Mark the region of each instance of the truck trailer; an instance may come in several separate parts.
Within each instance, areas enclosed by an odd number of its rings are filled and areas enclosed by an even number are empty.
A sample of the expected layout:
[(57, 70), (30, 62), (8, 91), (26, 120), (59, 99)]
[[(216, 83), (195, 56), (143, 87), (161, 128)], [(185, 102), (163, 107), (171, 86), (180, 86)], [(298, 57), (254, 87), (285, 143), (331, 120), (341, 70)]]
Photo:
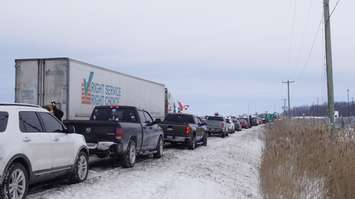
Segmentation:
[(15, 102), (22, 103), (36, 104), (42, 106), (48, 105), (53, 100), (64, 113), (63, 119), (68, 120), (84, 120), (89, 118), (94, 106), (117, 105), (133, 106), (147, 111), (151, 113), (154, 118), (163, 119), (166, 113), (172, 105), (166, 103), (174, 103), (169, 100), (170, 91), (166, 89), (164, 84), (159, 83), (107, 69), (80, 61), (69, 58), (46, 58), (44, 59), (15, 59), (15, 65), (16, 71)]

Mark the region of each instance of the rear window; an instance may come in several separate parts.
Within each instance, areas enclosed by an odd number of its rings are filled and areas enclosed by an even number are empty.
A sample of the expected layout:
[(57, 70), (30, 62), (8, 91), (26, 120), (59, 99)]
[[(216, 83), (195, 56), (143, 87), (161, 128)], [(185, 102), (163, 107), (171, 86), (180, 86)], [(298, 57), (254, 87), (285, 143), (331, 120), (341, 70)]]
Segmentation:
[(96, 108), (98, 109), (94, 109), (94, 112), (91, 119), (93, 120), (100, 121), (109, 121), (128, 122), (134, 122), (134, 123), (138, 122), (138, 117), (137, 119), (136, 111), (132, 109), (116, 108)]
[(220, 121), (224, 121), (223, 117), (217, 117), (211, 116), (207, 118), (207, 120)]
[(193, 124), (195, 123), (194, 118), (192, 115), (178, 114), (168, 114), (165, 119), (164, 122), (165, 123), (172, 123), (183, 124), (190, 123), (188, 124)]
[(6, 130), (8, 121), (8, 116), (9, 116), (7, 112), (0, 112), (0, 132), (4, 132)]

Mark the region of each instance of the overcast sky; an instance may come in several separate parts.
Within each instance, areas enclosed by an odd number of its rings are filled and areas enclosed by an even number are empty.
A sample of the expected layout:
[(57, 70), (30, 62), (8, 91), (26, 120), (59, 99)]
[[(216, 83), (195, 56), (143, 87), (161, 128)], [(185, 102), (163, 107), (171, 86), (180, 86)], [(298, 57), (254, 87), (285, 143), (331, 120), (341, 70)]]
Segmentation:
[[(69, 57), (144, 78), (164, 83), (172, 92), (175, 97), (191, 106), (191, 111), (200, 114), (211, 114), (217, 111), (224, 114), (233, 114), (281, 110), (282, 100), (287, 94), (286, 85), (282, 85), (281, 81), (289, 79), (297, 81), (292, 86), (292, 105), (299, 105), (316, 103), (318, 98), (320, 103), (326, 102), (326, 79), (324, 61), (324, 50), (323, 23), (319, 32), (315, 37), (322, 15), (322, 0), (174, 0), (129, 0), (125, 1), (117, 0), (94, 1), (86, 0), (38, 1), (0, 0), (0, 102), (14, 102), (14, 59), (34, 57)], [(346, 88), (351, 89), (351, 96), (355, 96), (354, 76), (355, 72), (355, 28), (354, 13), (355, 1), (342, 0), (332, 17), (332, 30), (335, 92), (337, 100), (346, 100)], [(309, 62), (307, 60), (314, 38), (315, 44)], [(331, 0), (333, 8), (336, 0)]]

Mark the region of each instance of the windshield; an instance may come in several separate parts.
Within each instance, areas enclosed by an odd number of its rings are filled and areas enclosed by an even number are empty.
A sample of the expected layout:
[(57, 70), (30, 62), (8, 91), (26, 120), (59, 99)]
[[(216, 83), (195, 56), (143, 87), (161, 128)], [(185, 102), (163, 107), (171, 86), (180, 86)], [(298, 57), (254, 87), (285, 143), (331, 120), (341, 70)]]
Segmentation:
[(192, 115), (178, 114), (168, 114), (165, 119), (164, 122), (165, 123), (171, 123), (184, 124), (188, 123), (192, 124), (196, 123), (194, 121), (194, 119)]

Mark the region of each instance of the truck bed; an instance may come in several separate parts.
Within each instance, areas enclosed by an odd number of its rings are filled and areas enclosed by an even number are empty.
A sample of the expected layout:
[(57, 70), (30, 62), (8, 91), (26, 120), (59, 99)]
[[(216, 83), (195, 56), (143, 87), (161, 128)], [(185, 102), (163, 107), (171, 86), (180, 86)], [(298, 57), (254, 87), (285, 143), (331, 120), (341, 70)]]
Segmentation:
[(119, 123), (118, 122), (110, 121), (102, 121), (84, 120), (86, 121), (80, 120), (68, 120), (64, 121), (64, 123), (68, 128), (69, 129), (75, 129), (75, 133), (81, 134), (84, 136), (87, 143), (96, 143), (102, 141), (116, 141), (115, 139), (115, 135), (116, 129), (121, 127)]

